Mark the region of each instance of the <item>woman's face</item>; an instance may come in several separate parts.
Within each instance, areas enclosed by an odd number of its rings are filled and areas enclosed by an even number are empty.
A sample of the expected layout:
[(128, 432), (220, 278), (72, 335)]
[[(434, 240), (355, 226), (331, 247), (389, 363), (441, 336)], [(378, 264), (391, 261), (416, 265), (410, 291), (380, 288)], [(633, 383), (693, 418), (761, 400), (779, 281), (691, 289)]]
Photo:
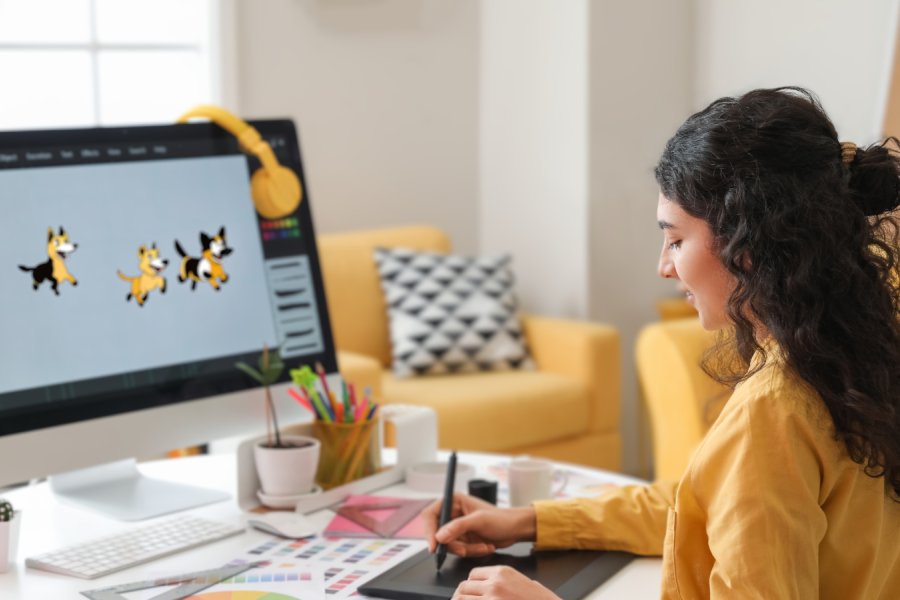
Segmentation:
[(713, 239), (708, 225), (702, 220), (688, 215), (677, 203), (670, 201), (660, 192), (657, 213), (659, 224), (665, 236), (659, 264), (659, 276), (676, 280), (687, 295), (687, 301), (698, 310), (702, 326), (709, 331), (721, 329), (730, 325), (726, 312), (727, 299), (735, 285), (734, 277), (726, 270), (713, 250)]

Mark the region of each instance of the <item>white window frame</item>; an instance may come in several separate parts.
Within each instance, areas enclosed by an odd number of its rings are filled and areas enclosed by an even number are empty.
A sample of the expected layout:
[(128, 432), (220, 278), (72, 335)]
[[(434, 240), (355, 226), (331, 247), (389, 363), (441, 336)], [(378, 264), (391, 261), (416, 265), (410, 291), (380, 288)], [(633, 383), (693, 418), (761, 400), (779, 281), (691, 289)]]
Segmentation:
[(196, 51), (201, 57), (201, 62), (205, 68), (205, 86), (209, 103), (219, 105), (236, 113), (238, 109), (236, 38), (237, 34), (236, 0), (207, 0), (208, 27), (201, 42), (188, 44), (182, 43), (118, 44), (102, 43), (97, 40), (96, 0), (88, 0), (90, 13), (90, 41), (84, 43), (0, 42), (0, 50), (62, 50), (85, 51), (90, 53), (93, 96), (93, 126), (101, 126), (101, 102), (100, 98), (98, 56), (101, 51)]

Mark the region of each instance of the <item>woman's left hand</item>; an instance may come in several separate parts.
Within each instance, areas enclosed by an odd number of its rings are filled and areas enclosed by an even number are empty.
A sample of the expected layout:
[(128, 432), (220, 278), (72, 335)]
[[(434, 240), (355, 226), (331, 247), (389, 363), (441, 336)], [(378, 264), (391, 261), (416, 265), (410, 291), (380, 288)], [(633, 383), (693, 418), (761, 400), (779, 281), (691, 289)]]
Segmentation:
[(469, 575), (469, 579), (461, 583), (453, 596), (453, 600), (519, 600), (525, 598), (532, 600), (559, 600), (558, 596), (539, 583), (530, 579), (514, 569), (504, 566), (486, 567), (473, 569)]

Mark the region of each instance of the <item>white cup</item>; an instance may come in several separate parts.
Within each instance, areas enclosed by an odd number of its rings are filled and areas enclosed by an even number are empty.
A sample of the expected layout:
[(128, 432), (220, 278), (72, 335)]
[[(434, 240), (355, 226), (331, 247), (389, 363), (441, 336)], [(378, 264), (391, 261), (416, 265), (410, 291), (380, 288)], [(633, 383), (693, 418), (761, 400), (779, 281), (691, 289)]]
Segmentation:
[[(565, 471), (555, 469), (553, 463), (546, 460), (526, 458), (515, 458), (510, 464), (508, 471), (510, 502), (512, 507), (526, 506), (536, 501), (550, 499), (554, 497), (564, 489), (568, 482), (568, 477)], [(554, 490), (553, 485), (553, 480), (556, 473), (561, 473), (563, 477), (561, 484)]]

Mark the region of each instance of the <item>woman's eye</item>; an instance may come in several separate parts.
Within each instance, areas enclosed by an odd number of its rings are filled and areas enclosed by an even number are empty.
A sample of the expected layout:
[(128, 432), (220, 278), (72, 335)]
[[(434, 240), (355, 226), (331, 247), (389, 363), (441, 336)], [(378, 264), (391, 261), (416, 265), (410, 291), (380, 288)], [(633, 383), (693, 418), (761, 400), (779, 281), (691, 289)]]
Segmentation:
[(680, 240), (669, 244), (668, 249), (672, 250), (677, 249), (680, 247), (681, 242)]

